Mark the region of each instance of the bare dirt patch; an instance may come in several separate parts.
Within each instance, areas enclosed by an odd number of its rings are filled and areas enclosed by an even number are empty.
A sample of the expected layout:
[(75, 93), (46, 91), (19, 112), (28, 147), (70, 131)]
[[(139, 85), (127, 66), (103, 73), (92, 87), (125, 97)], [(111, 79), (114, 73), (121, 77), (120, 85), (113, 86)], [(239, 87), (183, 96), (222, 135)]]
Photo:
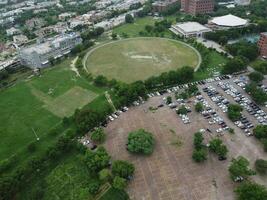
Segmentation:
[[(181, 120), (176, 114), (174, 110), (171, 110), (165, 106), (154, 112), (149, 111), (149, 107), (158, 105), (161, 101), (161, 97), (155, 97), (139, 107), (131, 108), (127, 113), (123, 113), (120, 118), (109, 124), (106, 130), (108, 137), (105, 146), (114, 159), (125, 159), (135, 163), (136, 171), (133, 179), (128, 187), (128, 192), (131, 199), (142, 200), (172, 200), (230, 200), (234, 199), (233, 190), (234, 186), (228, 175), (227, 167), (228, 161), (220, 161), (213, 155), (209, 153), (208, 160), (202, 164), (197, 164), (192, 161), (193, 141), (193, 134), (202, 128), (208, 128), (208, 123), (204, 118), (194, 112), (188, 115), (193, 123), (184, 126)], [(126, 149), (127, 136), (129, 132), (141, 128), (143, 128), (153, 133), (156, 140), (155, 150), (151, 156), (144, 156), (129, 154)], [(210, 128), (215, 131), (216, 127)]]

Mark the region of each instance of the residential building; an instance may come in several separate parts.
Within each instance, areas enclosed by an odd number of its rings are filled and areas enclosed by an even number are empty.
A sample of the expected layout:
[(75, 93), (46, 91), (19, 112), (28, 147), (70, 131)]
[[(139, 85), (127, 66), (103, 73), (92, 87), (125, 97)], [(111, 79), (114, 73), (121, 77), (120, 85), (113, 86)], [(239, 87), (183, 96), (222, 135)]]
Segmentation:
[(176, 3), (177, 3), (177, 0), (167, 0), (163, 1), (157, 1), (153, 3), (152, 4), (152, 8), (153, 12), (163, 12), (170, 8), (172, 6)]
[(181, 0), (181, 10), (189, 14), (194, 15), (200, 14), (204, 14), (208, 13), (213, 12), (214, 8), (214, 0)]
[(35, 29), (33, 28), (38, 29), (44, 26), (45, 25), (45, 21), (41, 18), (33, 18), (28, 20), (27, 20), (25, 24), (26, 27), (30, 30)]
[(174, 25), (171, 26), (170, 31), (172, 31), (174, 34), (179, 35), (183, 37), (189, 38), (192, 37), (202, 37), (206, 32), (210, 32), (212, 30), (196, 22), (186, 22), (184, 23), (178, 23)]
[(53, 38), (47, 39), (46, 41), (42, 42), (38, 42), (35, 44), (28, 47), (23, 48), (19, 50), (18, 54), (22, 65), (27, 66), (31, 68), (42, 68), (50, 65), (51, 60), (58, 59), (70, 53), (72, 48), (73, 48), (77, 45), (82, 43), (82, 40), (79, 34), (75, 33), (71, 33), (69, 34), (59, 35)]
[(267, 32), (263, 32), (265, 33), (261, 33), (260, 38), (260, 40), (258, 42), (258, 46), (260, 53), (260, 54), (263, 58), (267, 58)]
[(20, 30), (13, 27), (11, 28), (6, 30), (7, 37), (8, 36), (12, 36), (18, 34), (22, 33), (21, 32)]
[(17, 45), (19, 46), (26, 43), (27, 41), (28, 43), (28, 39), (27, 36), (23, 35), (16, 35), (14, 36), (13, 37), (13, 42)]

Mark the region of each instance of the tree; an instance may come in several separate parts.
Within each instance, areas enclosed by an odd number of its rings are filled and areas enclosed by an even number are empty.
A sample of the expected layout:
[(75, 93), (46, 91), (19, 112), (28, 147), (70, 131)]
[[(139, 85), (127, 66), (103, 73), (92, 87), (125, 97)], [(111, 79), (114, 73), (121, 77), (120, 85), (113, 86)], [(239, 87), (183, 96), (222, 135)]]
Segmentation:
[(129, 177), (133, 176), (133, 174), (135, 169), (133, 164), (126, 161), (121, 160), (117, 160), (113, 162), (112, 167), (112, 173), (113, 175), (121, 177), (127, 179)]
[(255, 162), (255, 167), (256, 171), (262, 174), (266, 174), (267, 172), (267, 160), (259, 159), (258, 158)]
[(94, 84), (97, 86), (101, 87), (106, 86), (108, 85), (108, 81), (107, 78), (102, 75), (98, 75), (94, 80)]
[(127, 185), (126, 179), (122, 178), (118, 176), (115, 176), (114, 180), (113, 181), (113, 187), (120, 190), (123, 190)]
[(170, 96), (168, 96), (166, 100), (166, 104), (168, 104), (172, 103), (172, 97)]
[(236, 177), (241, 177), (245, 178), (249, 176), (254, 175), (255, 173), (253, 170), (249, 169), (249, 161), (245, 158), (241, 156), (240, 156), (236, 159), (232, 159), (231, 164), (228, 169), (230, 173), (232, 179), (235, 180)]
[(267, 100), (267, 94), (262, 88), (258, 88), (256, 83), (251, 82), (253, 83), (248, 84), (245, 89), (247, 93), (251, 95), (252, 98), (257, 104), (264, 105), (264, 104)]
[(235, 72), (241, 71), (246, 69), (246, 63), (243, 59), (239, 57), (236, 57), (232, 59), (227, 62), (223, 67), (222, 72), (225, 74), (231, 74)]
[(220, 145), (219, 148), (218, 148), (216, 153), (218, 154), (219, 158), (226, 158), (227, 152), (228, 154), (228, 150), (226, 146), (227, 145)]
[(240, 105), (236, 104), (231, 104), (228, 106), (228, 110), (227, 114), (228, 116), (231, 121), (236, 121), (240, 119), (242, 115), (241, 112), (243, 109)]
[(113, 40), (116, 40), (117, 38), (117, 34), (113, 32), (111, 36)]
[(0, 71), (0, 81), (1, 81), (8, 78), (9, 76), (9, 74), (7, 70), (4, 69)]
[(96, 130), (91, 133), (91, 138), (94, 142), (103, 143), (106, 137), (106, 136), (103, 129), (101, 128), (97, 128)]
[(88, 189), (90, 193), (90, 194), (94, 195), (98, 193), (100, 186), (99, 182), (95, 181), (91, 183), (90, 183), (88, 187)]
[(130, 152), (135, 153), (151, 154), (153, 151), (155, 142), (153, 137), (151, 133), (148, 132), (143, 129), (139, 129), (139, 130), (132, 132), (129, 133), (128, 140), (127, 148)]
[(203, 142), (204, 139), (201, 133), (199, 132), (198, 132), (194, 134), (194, 145), (195, 149), (200, 150), (203, 146), (202, 142)]
[(110, 170), (108, 169), (103, 169), (99, 172), (98, 176), (99, 174), (99, 180), (105, 182), (110, 180), (111, 176)]
[(104, 148), (105, 147), (100, 147), (94, 152), (90, 150), (87, 150), (86, 153), (84, 157), (84, 161), (90, 172), (91, 171), (92, 173), (96, 173), (108, 166), (109, 166), (110, 158), (110, 157), (107, 152)]
[(128, 23), (133, 23), (134, 21), (134, 19), (132, 15), (130, 14), (126, 14), (125, 18), (125, 22)]
[(187, 114), (187, 110), (185, 106), (183, 105), (177, 110), (177, 114), (187, 115), (185, 114)]
[(237, 199), (240, 200), (260, 200), (267, 199), (267, 191), (265, 187), (256, 183), (250, 182), (245, 182), (241, 184), (240, 184), (235, 191), (235, 192), (237, 195)]
[(195, 106), (196, 113), (197, 112), (199, 112), (203, 111), (204, 108), (202, 103), (200, 102), (198, 102)]
[(206, 150), (202, 148), (203, 149), (198, 150), (194, 150), (192, 157), (194, 161), (198, 162), (202, 162), (206, 160), (207, 158), (207, 154)]
[(215, 153), (217, 153), (217, 152), (219, 148), (222, 144), (223, 143), (221, 139), (215, 138), (216, 139), (212, 139), (209, 143), (210, 144), (209, 149)]
[(267, 138), (267, 125), (257, 125), (253, 130), (253, 132), (254, 136), (258, 139), (262, 139)]
[(264, 78), (263, 74), (259, 72), (251, 72), (249, 75), (250, 80), (256, 82), (256, 83), (260, 83)]
[(34, 152), (36, 149), (36, 143), (35, 142), (31, 142), (27, 147), (28, 151), (30, 152)]

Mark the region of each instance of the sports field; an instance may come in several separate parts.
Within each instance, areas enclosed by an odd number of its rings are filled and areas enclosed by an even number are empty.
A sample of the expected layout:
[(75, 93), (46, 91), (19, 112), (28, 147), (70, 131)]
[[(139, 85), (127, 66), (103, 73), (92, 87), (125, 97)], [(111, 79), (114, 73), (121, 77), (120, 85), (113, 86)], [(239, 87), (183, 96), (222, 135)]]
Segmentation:
[(116, 79), (128, 83), (140, 80), (144, 80), (154, 75), (158, 75), (164, 72), (177, 69), (183, 66), (188, 66), (197, 67), (201, 60), (200, 56), (196, 50), (184, 43), (168, 39), (160, 38), (133, 38), (122, 40), (109, 43), (99, 46), (89, 52), (88, 53), (86, 59), (86, 66), (89, 72), (95, 76), (99, 75), (103, 75), (110, 79)]
[(71, 59), (66, 59), (66, 60), (52, 68), (46, 69), (43, 71), (40, 77), (34, 77), (18, 83), (14, 86), (6, 89), (0, 92), (0, 108), (1, 112), (0, 119), (1, 123), (0, 130), (0, 134), (1, 138), (0, 143), (0, 160), (7, 158), (14, 154), (23, 150), (31, 142), (36, 141), (36, 137), (40, 138), (37, 149), (39, 150), (43, 144), (50, 145), (50, 142), (46, 143), (47, 139), (46, 136), (49, 131), (59, 124), (63, 117), (72, 115), (76, 109), (86, 105), (95, 99), (98, 95), (102, 93), (102, 90), (89, 84), (87, 80), (77, 76), (70, 68), (70, 63)]

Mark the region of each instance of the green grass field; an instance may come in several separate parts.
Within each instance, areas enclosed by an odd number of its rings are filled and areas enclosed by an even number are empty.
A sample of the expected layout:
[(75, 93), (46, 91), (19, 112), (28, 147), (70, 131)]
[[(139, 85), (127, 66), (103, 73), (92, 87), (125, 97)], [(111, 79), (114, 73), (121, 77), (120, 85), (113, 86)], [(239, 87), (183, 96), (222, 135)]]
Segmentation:
[(46, 134), (58, 124), (64, 116), (69, 116), (74, 113), (75, 109), (84, 106), (94, 100), (103, 91), (89, 84), (87, 80), (77, 76), (70, 68), (70, 59), (66, 59), (65, 61), (52, 68), (46, 69), (43, 71), (41, 77), (35, 77), (22, 81), (11, 87), (0, 92), (0, 108), (1, 112), (0, 119), (1, 123), (0, 130), (0, 134), (1, 138), (0, 143), (0, 161), (18, 152), (23, 151), (28, 144), (36, 140), (36, 137), (33, 131), (34, 130), (40, 138), (39, 143), (42, 143), (49, 145), (51, 141), (47, 144), (46, 141)]
[(196, 67), (199, 62), (198, 54), (191, 48), (179, 42), (171, 40), (159, 38), (134, 38), (114, 42), (103, 45), (96, 48), (91, 51), (86, 63), (88, 71), (94, 75), (103, 75), (110, 79), (116, 79), (128, 83), (149, 78), (154, 75), (158, 75), (164, 72), (177, 69), (183, 66), (189, 66)]
[(129, 37), (134, 37), (139, 36), (139, 32), (142, 31), (144, 31), (146, 25), (154, 25), (155, 21), (158, 21), (152, 18), (154, 17), (145, 17), (143, 18), (137, 18), (134, 23), (130, 24), (124, 24), (113, 29), (113, 32), (120, 35), (121, 37), (125, 32), (128, 36)]

